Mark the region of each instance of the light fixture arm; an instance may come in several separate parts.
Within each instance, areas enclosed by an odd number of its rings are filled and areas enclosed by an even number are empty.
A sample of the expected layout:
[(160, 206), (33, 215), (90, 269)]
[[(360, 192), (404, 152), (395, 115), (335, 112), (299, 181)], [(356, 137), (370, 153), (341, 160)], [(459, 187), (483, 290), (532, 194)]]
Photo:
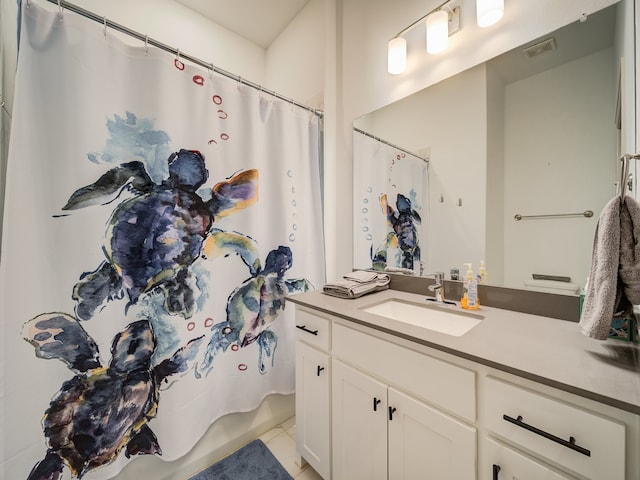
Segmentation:
[(431, 14), (441, 9), (451, 2), (453, 0), (447, 0), (436, 7), (423, 16), (418, 19), (395, 35), (393, 38), (397, 38), (402, 36), (411, 30), (417, 25), (422, 22)]

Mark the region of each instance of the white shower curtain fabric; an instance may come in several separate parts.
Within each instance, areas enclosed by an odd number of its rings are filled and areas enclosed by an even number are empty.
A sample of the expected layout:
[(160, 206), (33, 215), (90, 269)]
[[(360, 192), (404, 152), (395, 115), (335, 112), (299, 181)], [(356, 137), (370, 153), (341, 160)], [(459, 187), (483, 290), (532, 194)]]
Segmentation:
[(353, 135), (354, 177), (354, 265), (358, 268), (372, 268), (376, 270), (398, 270), (419, 273), (426, 267), (425, 262), (427, 257), (426, 232), (428, 220), (428, 162), (417, 156), (370, 135), (354, 130)]
[(285, 303), (285, 295), (319, 287), (325, 282), (319, 175), (319, 120), (314, 113), (273, 98), (240, 83), (190, 65), (163, 51), (125, 44), (100, 25), (69, 12), (49, 11), (33, 3), (23, 9), (16, 93), (8, 166), (0, 283), (3, 347), (0, 351), (2, 412), (0, 418), (2, 479), (61, 478), (107, 479), (115, 477), (127, 463), (144, 454), (170, 461), (187, 454), (214, 421), (227, 413), (254, 410), (268, 394), (294, 391), (294, 339), (293, 308)]

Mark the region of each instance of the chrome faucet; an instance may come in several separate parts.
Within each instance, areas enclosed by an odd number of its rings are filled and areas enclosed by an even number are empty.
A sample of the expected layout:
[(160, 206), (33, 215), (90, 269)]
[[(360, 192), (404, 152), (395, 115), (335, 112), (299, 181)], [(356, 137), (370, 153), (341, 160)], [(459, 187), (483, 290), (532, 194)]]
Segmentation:
[(427, 288), (435, 294), (435, 299), (431, 298), (427, 298), (427, 300), (434, 301), (438, 303), (455, 305), (455, 302), (447, 301), (445, 295), (444, 272), (437, 272), (433, 274), (429, 274), (426, 276), (435, 279), (435, 283), (431, 285)]

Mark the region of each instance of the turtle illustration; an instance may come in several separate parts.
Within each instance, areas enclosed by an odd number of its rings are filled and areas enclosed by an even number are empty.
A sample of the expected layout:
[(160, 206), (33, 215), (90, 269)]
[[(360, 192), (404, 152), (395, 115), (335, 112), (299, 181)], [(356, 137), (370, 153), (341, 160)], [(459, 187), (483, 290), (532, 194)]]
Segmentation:
[(52, 399), (42, 421), (48, 448), (44, 459), (35, 464), (27, 480), (58, 480), (66, 466), (75, 478), (80, 478), (93, 469), (112, 462), (124, 448), (126, 457), (141, 454), (162, 454), (158, 441), (148, 423), (157, 413), (160, 386), (169, 376), (187, 371), (191, 360), (196, 356), (202, 337), (194, 339), (171, 356), (152, 367), (151, 361), (155, 350), (156, 340), (149, 320), (141, 320), (131, 323), (114, 337), (111, 347), (111, 361), (106, 368), (100, 364), (98, 347), (74, 317), (63, 313), (46, 313), (32, 319), (23, 326), (23, 337), (35, 346), (37, 356), (41, 358), (56, 358), (65, 362), (76, 375), (63, 383), (61, 389)]
[(265, 265), (233, 291), (228, 298), (226, 310), (226, 321), (213, 325), (211, 337), (202, 362), (195, 371), (200, 374), (206, 374), (212, 369), (214, 358), (221, 351), (226, 351), (230, 345), (235, 344), (242, 348), (257, 342), (260, 348), (259, 359), (259, 373), (266, 373), (266, 357), (273, 357), (277, 344), (277, 337), (270, 327), (285, 307), (285, 296), (289, 293), (308, 290), (312, 288), (311, 284), (305, 279), (288, 280), (284, 278), (285, 272), (291, 268), (293, 259), (291, 249), (286, 246), (281, 246), (269, 252), (265, 261)]
[(380, 196), (380, 205), (387, 219), (387, 223), (391, 230), (387, 235), (385, 240), (372, 259), (374, 264), (374, 268), (379, 268), (379, 264), (383, 262), (386, 264), (388, 260), (386, 252), (386, 248), (390, 246), (399, 248), (401, 252), (401, 261), (399, 266), (410, 269), (414, 269), (414, 261), (420, 260), (420, 250), (418, 233), (414, 223), (421, 223), (421, 218), (418, 212), (412, 209), (411, 200), (402, 194), (398, 194), (396, 202), (397, 212), (388, 202), (386, 193)]
[(182, 149), (168, 157), (168, 177), (158, 184), (153, 182), (141, 161), (133, 161), (116, 166), (104, 174), (94, 183), (79, 189), (71, 195), (63, 210), (74, 210), (98, 204), (105, 204), (118, 199), (125, 190), (132, 194), (116, 206), (107, 223), (105, 243), (103, 250), (106, 258), (94, 271), (83, 273), (73, 289), (73, 298), (76, 302), (75, 313), (80, 320), (90, 319), (105, 306), (106, 302), (128, 296), (128, 307), (136, 303), (142, 294), (159, 289), (164, 294), (166, 311), (170, 314), (181, 315), (189, 319), (193, 314), (198, 279), (193, 278), (190, 266), (201, 256), (203, 244), (211, 231), (214, 220), (255, 204), (258, 196), (258, 170), (242, 170), (230, 178), (218, 183), (203, 198), (198, 190), (207, 181), (208, 175), (204, 157), (199, 151)]

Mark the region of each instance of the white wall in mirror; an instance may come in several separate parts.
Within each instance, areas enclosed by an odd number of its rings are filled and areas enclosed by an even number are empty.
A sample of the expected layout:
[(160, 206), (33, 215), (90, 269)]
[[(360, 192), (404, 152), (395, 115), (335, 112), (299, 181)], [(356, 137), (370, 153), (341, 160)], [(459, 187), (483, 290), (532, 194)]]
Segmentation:
[(617, 64), (612, 47), (505, 86), (504, 158), (504, 284), (521, 289), (534, 273), (570, 277), (573, 283), (584, 286), (589, 271), (593, 239), (597, 217), (586, 218), (581, 216), (515, 220), (513, 215), (553, 215), (591, 211), (599, 213), (615, 192), (617, 157), (617, 132), (615, 126)]

